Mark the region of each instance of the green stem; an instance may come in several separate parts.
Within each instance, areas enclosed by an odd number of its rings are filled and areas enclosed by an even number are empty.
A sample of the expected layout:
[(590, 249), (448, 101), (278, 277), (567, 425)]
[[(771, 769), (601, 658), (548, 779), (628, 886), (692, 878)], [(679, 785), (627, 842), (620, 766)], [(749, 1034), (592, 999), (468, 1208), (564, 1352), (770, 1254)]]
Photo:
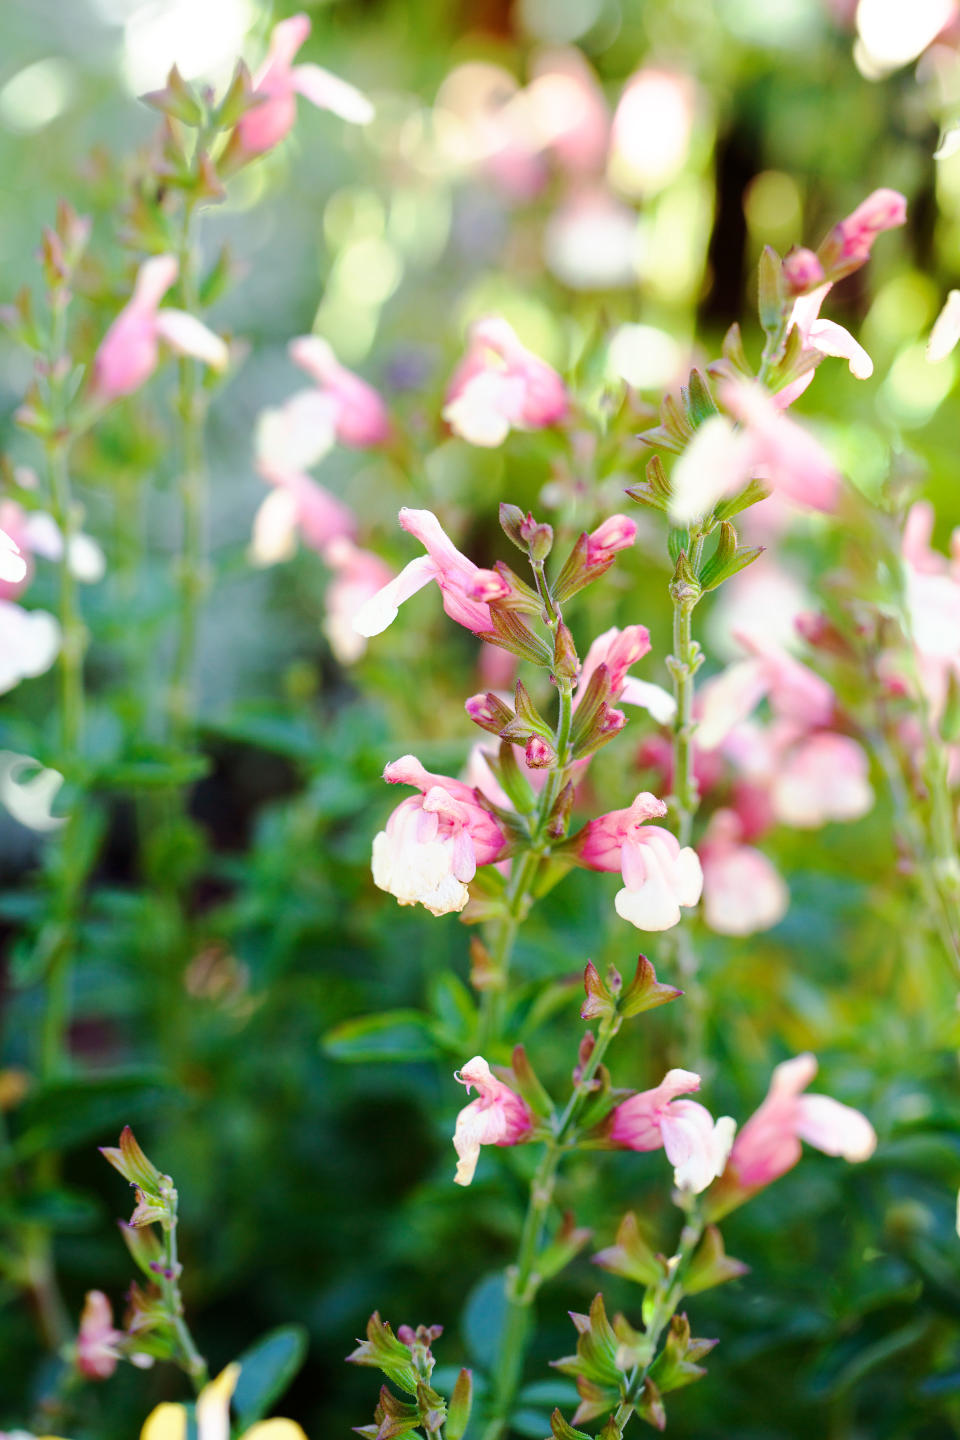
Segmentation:
[(608, 1048), (621, 1023), (620, 1017), (614, 1016), (601, 1024), (595, 1046), (579, 1077), (566, 1108), (556, 1121), (530, 1185), (530, 1193), (515, 1264), (507, 1272), (507, 1314), (500, 1341), (490, 1418), (482, 1440), (499, 1440), (507, 1428), (515, 1396), (521, 1382), (529, 1335), (533, 1303), (541, 1282), (536, 1267), (547, 1217), (552, 1202), (560, 1161), (564, 1152), (570, 1148), (569, 1137), (582, 1108), (592, 1092), (591, 1086)]
[(699, 1213), (695, 1212), (689, 1216), (681, 1234), (679, 1247), (670, 1264), (668, 1277), (656, 1288), (653, 1308), (646, 1321), (644, 1333), (646, 1344), (644, 1359), (631, 1376), (626, 1393), (614, 1415), (614, 1423), (621, 1432), (633, 1414), (642, 1396), (646, 1379), (656, 1357), (661, 1336), (674, 1314), (683, 1293), (682, 1282), (684, 1271), (703, 1233), (704, 1223)]
[[(673, 610), (673, 648), (667, 663), (672, 676), (676, 711), (672, 734), (673, 780), (671, 803), (675, 816), (678, 841), (682, 847), (690, 845), (700, 799), (694, 771), (693, 735), (695, 730), (693, 711), (696, 672), (702, 660), (700, 649), (692, 637), (692, 616), (701, 592), (682, 579), (674, 578), (670, 587)], [(685, 916), (675, 930), (677, 962), (686, 999), (684, 1010), (683, 1063), (696, 1067), (703, 1062), (706, 995), (699, 976), (699, 958), (691, 936), (689, 921)], [(705, 536), (698, 532), (693, 535), (689, 561), (694, 576), (699, 572)]]
[(504, 897), (504, 913), (497, 923), (496, 937), (490, 949), (494, 983), (484, 990), (481, 1002), (480, 1027), (480, 1046), (481, 1050), (498, 1040), (502, 1024), (503, 1001), (506, 993), (513, 952), (520, 925), (529, 908), (532, 887), (542, 859), (548, 854), (553, 838), (547, 831), (551, 815), (566, 782), (570, 761), (570, 740), (573, 710), (571, 680), (559, 680), (559, 713), (555, 739), (556, 765), (549, 773), (530, 820), (529, 845), (513, 859)]
[[(200, 603), (207, 589), (207, 524), (208, 490), (204, 440), (205, 407), (198, 362), (186, 356), (179, 361), (178, 409), (182, 438), (181, 469), (178, 483), (182, 530), (175, 577), (178, 595), (178, 606), (174, 654), (169, 695), (169, 718), (172, 740), (182, 744), (189, 738), (196, 717), (195, 664)], [(186, 201), (178, 255), (181, 291), (185, 308), (193, 315), (199, 309), (192, 235), (193, 206)]]
[(179, 1284), (181, 1268), (178, 1259), (177, 1232), (178, 1219), (177, 1215), (178, 1197), (175, 1189), (170, 1196), (171, 1215), (163, 1230), (164, 1242), (163, 1274), (158, 1279), (175, 1332), (180, 1350), (180, 1361), (198, 1394), (207, 1381), (208, 1371), (206, 1360), (200, 1355), (184, 1317), (184, 1306)]

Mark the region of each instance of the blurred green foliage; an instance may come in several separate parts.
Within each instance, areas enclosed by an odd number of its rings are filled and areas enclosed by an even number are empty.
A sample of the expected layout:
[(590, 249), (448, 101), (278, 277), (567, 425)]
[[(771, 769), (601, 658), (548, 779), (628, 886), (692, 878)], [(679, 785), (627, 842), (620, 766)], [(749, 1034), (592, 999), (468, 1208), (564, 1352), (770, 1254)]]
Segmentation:
[[(472, 742), (461, 699), (477, 687), (474, 647), (426, 593), (354, 670), (339, 668), (320, 633), (326, 575), (313, 553), (264, 574), (244, 559), (260, 487), (249, 444), (255, 412), (291, 389), (285, 341), (320, 324), (424, 435), (424, 469), (338, 451), (323, 478), (365, 516), (370, 542), (399, 562), (410, 557), (392, 522), (400, 503), (435, 503), (464, 520), (457, 540), (480, 564), (502, 553), (494, 518), (500, 498), (533, 506), (556, 458), (531, 436), (488, 454), (430, 432), (468, 317), (496, 303), (563, 366), (582, 356), (596, 320), (649, 324), (716, 350), (725, 326), (744, 312), (759, 245), (813, 239), (876, 185), (902, 188), (913, 219), (838, 296), (833, 314), (863, 333), (878, 375), (861, 385), (836, 363), (801, 406), (827, 430), (855, 484), (872, 494), (904, 450), (938, 508), (938, 538), (959, 520), (952, 361), (937, 404), (917, 384), (911, 360), (956, 272), (960, 183), (934, 174), (937, 109), (910, 68), (871, 84), (852, 65), (849, 36), (818, 1), (614, 0), (509, 6), (504, 0), (348, 0), (314, 7), (310, 55), (375, 94), (383, 115), (370, 136), (349, 135), (305, 106), (294, 137), (203, 222), (206, 251), (231, 243), (240, 277), (214, 316), (251, 345), (246, 365), (216, 403), (211, 430), (216, 581), (201, 640), (203, 776), (194, 787), (192, 831), (166, 855), (136, 854), (132, 781), (97, 795), (108, 826), (83, 925), (71, 1045), (82, 1080), (31, 1094), (9, 1118), (16, 1158), (65, 1151), (64, 1181), (28, 1202), (50, 1227), (71, 1313), (94, 1286), (121, 1300), (130, 1266), (112, 1225), (128, 1198), (95, 1152), (129, 1121), (180, 1186), (186, 1300), (202, 1347), (218, 1367), (274, 1326), (296, 1321), (309, 1332), (308, 1360), (281, 1407), (317, 1438), (367, 1421), (375, 1398), (370, 1376), (341, 1364), (374, 1307), (395, 1324), (442, 1323), (441, 1366), (488, 1361), (496, 1319), (495, 1273), (513, 1255), (529, 1162), (523, 1150), (487, 1154), (469, 1193), (453, 1188), (450, 1134), (461, 1095), (451, 1080), (469, 998), (466, 931), (454, 920), (398, 908), (369, 881), (369, 841), (393, 802), (379, 779), (385, 761), (413, 749), (429, 767), (455, 770)], [(875, 1160), (856, 1170), (814, 1156), (728, 1222), (727, 1245), (752, 1273), (694, 1302), (697, 1334), (721, 1337), (706, 1383), (686, 1391), (669, 1416), (677, 1440), (821, 1436), (939, 1440), (960, 1430), (960, 1281), (953, 1201), (960, 1177), (956, 984), (897, 877), (885, 799), (857, 825), (775, 837), (773, 852), (791, 887), (791, 912), (773, 933), (740, 941), (705, 936), (712, 1110), (744, 1117), (759, 1103), (773, 1062), (806, 1047), (822, 1056), (824, 1089), (870, 1113), (882, 1138)], [(539, 201), (513, 210), (493, 187), (430, 181), (387, 138), (422, 115), (454, 63), (493, 59), (522, 77), (539, 28), (550, 35), (566, 26), (611, 90), (644, 62), (679, 65), (701, 90), (692, 195), (669, 224), (692, 227), (693, 268), (676, 290), (653, 273), (631, 289), (573, 293), (542, 267)], [(129, 0), (7, 0), (0, 18), (0, 258), (5, 296), (34, 279), (33, 250), (59, 193), (90, 214), (105, 280), (91, 308), (91, 344), (122, 297), (115, 217), (123, 160), (154, 122), (134, 98), (122, 66), (153, 59), (135, 24), (166, 7)], [(91, 633), (92, 747), (117, 758), (156, 698), (172, 529), (169, 397), (163, 385), (110, 417), (89, 445), (79, 479), (88, 521), (108, 551), (108, 580), (83, 595)], [(574, 873), (533, 913), (518, 950), (521, 977), (558, 986), (521, 1035), (546, 1082), (561, 1086), (575, 1059), (571, 1027), (584, 960), (631, 965), (634, 941), (612, 915), (613, 878)], [(29, 1069), (42, 1001), (28, 938), (45, 901), (44, 852), (29, 833), (2, 817), (3, 1064)], [(665, 1251), (674, 1241), (659, 1157), (587, 1154), (570, 1163), (563, 1194), (604, 1245), (625, 1208), (638, 1210)], [(550, 1409), (571, 1395), (545, 1362), (570, 1348), (565, 1308), (586, 1309), (598, 1276), (583, 1258), (547, 1291), (517, 1434), (543, 1437)], [(661, 681), (668, 634), (667, 573), (650, 540), (617, 569), (611, 613), (587, 599), (574, 624), (579, 641), (612, 623), (648, 623), (655, 652), (644, 673)], [(77, 1439), (128, 1440), (156, 1399), (182, 1394), (174, 1373), (121, 1371), (78, 1397)], [(0, 1423), (21, 1423), (46, 1382), (45, 1361), (24, 1303), (0, 1288)], [(660, 1010), (627, 1036), (613, 1060), (617, 1084), (652, 1085), (675, 1057), (676, 1019)], [(49, 677), (0, 700), (0, 741), (36, 754), (50, 715)], [(626, 802), (640, 784), (628, 736), (596, 759), (589, 784), (602, 809)], [(20, 354), (0, 347), (0, 440), (16, 459), (24, 452), (11, 420), (28, 377)], [(813, 572), (836, 561), (830, 538), (802, 525), (784, 544)], [(178, 863), (197, 874), (186, 922), (169, 890), (143, 881)], [(253, 2), (235, 7), (256, 53), (278, 11)], [(203, 34), (226, 25), (232, 7), (208, 2), (190, 12)], [(637, 471), (635, 457), (604, 488), (607, 510)], [(604, 1283), (611, 1310), (637, 1304), (624, 1280)], [(356, 1017), (397, 1010), (407, 1018), (363, 1030)], [(194, 959), (170, 966), (186, 923)]]

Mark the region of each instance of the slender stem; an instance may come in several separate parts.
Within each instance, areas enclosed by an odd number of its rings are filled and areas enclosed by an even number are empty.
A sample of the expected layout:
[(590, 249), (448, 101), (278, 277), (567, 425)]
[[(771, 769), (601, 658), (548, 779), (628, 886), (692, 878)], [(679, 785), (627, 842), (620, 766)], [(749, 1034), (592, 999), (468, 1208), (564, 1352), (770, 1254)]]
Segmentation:
[(560, 679), (558, 721), (555, 739), (556, 765), (549, 773), (530, 820), (529, 845), (513, 860), (504, 898), (504, 914), (497, 924), (497, 931), (491, 954), (494, 984), (484, 990), (481, 1003), (480, 1030), (481, 1049), (498, 1039), (502, 1021), (503, 1000), (506, 992), (513, 952), (520, 925), (529, 908), (531, 888), (542, 860), (549, 851), (553, 837), (547, 831), (553, 810), (566, 782), (570, 761), (570, 737), (572, 725), (572, 681)]
[(498, 1440), (507, 1428), (515, 1396), (521, 1382), (529, 1335), (533, 1301), (541, 1283), (536, 1268), (548, 1212), (552, 1202), (560, 1161), (564, 1152), (571, 1147), (569, 1142), (572, 1129), (592, 1090), (592, 1084), (610, 1043), (620, 1026), (620, 1017), (615, 1016), (601, 1024), (595, 1046), (579, 1077), (567, 1106), (556, 1121), (530, 1185), (530, 1193), (516, 1259), (507, 1273), (507, 1317), (501, 1334), (490, 1419), (482, 1440)]
[[(667, 663), (672, 676), (676, 711), (673, 729), (673, 793), (671, 801), (676, 819), (677, 837), (682, 847), (690, 844), (700, 799), (694, 771), (693, 735), (695, 728), (693, 709), (696, 672), (702, 662), (702, 654), (692, 634), (692, 616), (700, 595), (699, 587), (678, 577), (671, 582), (670, 590), (673, 608), (673, 651)], [(699, 959), (691, 936), (689, 919), (683, 918), (675, 931), (677, 961), (686, 998), (684, 1010), (684, 1063), (697, 1067), (703, 1063), (706, 994), (699, 977)], [(690, 565), (694, 575), (698, 574), (705, 537), (699, 532), (692, 537)]]
[[(58, 569), (58, 601), (61, 641), (58, 665), (60, 698), (59, 713), (61, 767), (75, 771), (82, 745), (84, 722), (83, 667), (87, 636), (79, 612), (75, 579), (71, 567), (73, 543), (77, 529), (77, 516), (70, 483), (69, 452), (72, 439), (62, 381), (66, 361), (68, 296), (61, 291), (52, 297), (52, 317), (48, 367), (53, 428), (44, 446), (50, 510), (63, 540)], [(58, 871), (61, 880), (53, 918), (54, 936), (47, 967), (45, 1012), (41, 1032), (40, 1068), (43, 1078), (51, 1079), (63, 1068), (65, 1039), (69, 1024), (71, 973), (76, 942), (78, 911), (84, 876), (73, 862), (69, 844), (81, 801), (75, 798), (72, 817), (63, 839), (64, 852)]]
[(662, 1333), (672, 1318), (683, 1293), (682, 1284), (683, 1273), (703, 1233), (704, 1223), (699, 1213), (692, 1213), (682, 1231), (678, 1250), (670, 1262), (668, 1275), (655, 1290), (654, 1304), (645, 1325), (646, 1350), (643, 1363), (637, 1366), (629, 1381), (626, 1393), (614, 1415), (614, 1424), (621, 1433), (642, 1396), (647, 1375), (656, 1357)]
[[(176, 564), (178, 607), (174, 654), (169, 695), (169, 719), (173, 740), (183, 743), (193, 727), (196, 712), (195, 663), (200, 602), (207, 588), (207, 524), (208, 490), (204, 440), (205, 405), (197, 360), (184, 356), (179, 362), (178, 410), (182, 437), (181, 469), (178, 483), (182, 522), (181, 542)], [(192, 234), (193, 205), (187, 200), (184, 207), (183, 224), (178, 252), (181, 290), (185, 307), (192, 314), (199, 308)]]
[(176, 1335), (181, 1354), (181, 1362), (198, 1394), (209, 1377), (206, 1360), (200, 1355), (184, 1317), (184, 1306), (179, 1283), (181, 1268), (178, 1259), (177, 1234), (178, 1219), (177, 1215), (178, 1199), (177, 1193), (174, 1189), (169, 1196), (171, 1211), (170, 1220), (163, 1226), (164, 1248), (163, 1272), (158, 1279)]

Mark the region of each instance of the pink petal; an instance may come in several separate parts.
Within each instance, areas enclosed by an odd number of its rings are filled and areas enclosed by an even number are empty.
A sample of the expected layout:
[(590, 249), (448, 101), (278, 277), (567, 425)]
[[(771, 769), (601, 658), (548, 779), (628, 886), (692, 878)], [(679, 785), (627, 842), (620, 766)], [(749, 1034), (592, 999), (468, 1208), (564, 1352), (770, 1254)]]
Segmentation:
[(229, 349), (224, 341), (197, 318), (177, 309), (165, 308), (157, 312), (154, 324), (155, 331), (178, 353), (198, 359), (215, 370), (224, 370), (229, 362)]
[(796, 1132), (799, 1137), (828, 1155), (840, 1156), (854, 1162), (866, 1160), (876, 1148), (877, 1138), (871, 1123), (860, 1112), (829, 1097), (821, 1095), (805, 1095), (798, 1098)]
[(438, 577), (438, 571), (435, 562), (427, 555), (413, 560), (391, 581), (362, 604), (354, 617), (354, 628), (358, 634), (368, 638), (384, 631), (396, 618), (401, 604)]
[(291, 73), (292, 87), (306, 99), (319, 108), (330, 111), (349, 123), (366, 126), (373, 120), (375, 113), (373, 105), (363, 93), (351, 84), (316, 64), (308, 63), (296, 66)]

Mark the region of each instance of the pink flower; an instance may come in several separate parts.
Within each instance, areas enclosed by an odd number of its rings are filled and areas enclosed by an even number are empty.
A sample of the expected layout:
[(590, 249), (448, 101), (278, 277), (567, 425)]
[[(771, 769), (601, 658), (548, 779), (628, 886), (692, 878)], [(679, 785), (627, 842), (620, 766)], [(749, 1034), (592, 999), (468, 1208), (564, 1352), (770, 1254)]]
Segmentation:
[(838, 279), (863, 265), (869, 258), (874, 241), (883, 232), (903, 225), (906, 221), (907, 203), (903, 195), (891, 189), (878, 189), (869, 196), (847, 217), (834, 226), (819, 248), (818, 254), (826, 273), (832, 281)]
[(614, 116), (611, 137), (609, 173), (616, 187), (629, 195), (644, 196), (657, 192), (672, 181), (686, 163), (696, 116), (697, 96), (694, 84), (687, 75), (650, 68), (637, 71), (626, 83)]
[(461, 1110), (457, 1118), (454, 1136), (454, 1144), (458, 1157), (454, 1183), (466, 1186), (471, 1184), (482, 1145), (508, 1146), (523, 1142), (531, 1134), (533, 1123), (531, 1112), (521, 1096), (493, 1075), (486, 1060), (476, 1055), (454, 1077), (465, 1086), (468, 1094), (473, 1086), (478, 1091), (477, 1097)]
[(856, 820), (869, 812), (875, 800), (869, 781), (869, 761), (862, 747), (849, 736), (827, 732), (820, 732), (800, 740), (781, 756), (772, 780), (771, 797), (777, 819), (793, 828), (812, 829), (831, 821), (846, 822)]
[(703, 914), (709, 928), (720, 934), (744, 936), (771, 928), (783, 918), (789, 906), (789, 892), (784, 881), (770, 860), (759, 850), (743, 843), (743, 829), (738, 815), (730, 810), (718, 810), (714, 814), (698, 851), (703, 871)]
[(274, 488), (260, 506), (254, 519), (250, 553), (251, 562), (262, 568), (290, 559), (294, 553), (298, 533), (310, 548), (325, 556), (334, 541), (351, 538), (356, 534), (357, 521), (354, 512), (343, 502), (306, 474), (292, 474), (276, 480)]
[(414, 786), (422, 793), (401, 802), (373, 843), (372, 872), (375, 885), (396, 897), (402, 906), (419, 903), (436, 915), (462, 911), (470, 897), (467, 887), (479, 867), (497, 862), (506, 846), (506, 836), (490, 813), (480, 805), (476, 792), (465, 783), (429, 772), (410, 754), (387, 766), (383, 777), (389, 782)]
[(78, 1370), (89, 1379), (102, 1380), (109, 1378), (115, 1372), (120, 1355), (116, 1345), (124, 1339), (124, 1334), (114, 1328), (112, 1310), (109, 1300), (103, 1292), (95, 1290), (87, 1292), (80, 1320), (77, 1343), (76, 1362)]
[(253, 79), (253, 88), (260, 101), (245, 113), (237, 123), (237, 133), (241, 150), (249, 156), (261, 154), (277, 145), (292, 128), (296, 117), (296, 95), (301, 95), (319, 108), (331, 111), (347, 122), (364, 125), (372, 120), (374, 112), (369, 100), (351, 85), (316, 64), (292, 65), (293, 59), (309, 35), (312, 24), (306, 14), (298, 14), (276, 25), (272, 32), (268, 54)]
[[(813, 350), (821, 356), (831, 356), (847, 359), (852, 374), (859, 379), (868, 379), (873, 373), (873, 362), (865, 350), (845, 328), (834, 322), (819, 318), (819, 312), (826, 295), (832, 287), (831, 281), (808, 293), (800, 296), (794, 302), (788, 328), (797, 328), (804, 350)], [(786, 409), (807, 389), (815, 373), (812, 368), (789, 385), (775, 393), (774, 402), (779, 409)]]
[(477, 446), (496, 447), (503, 443), (511, 429), (536, 430), (560, 423), (568, 412), (568, 397), (563, 381), (552, 367), (524, 347), (505, 319), (492, 316), (474, 323), (470, 331), (467, 353), (451, 380), (443, 413), (453, 432)]
[(605, 98), (595, 73), (577, 48), (552, 49), (534, 60), (534, 76), (522, 95), (523, 104), (538, 142), (550, 151), (561, 168), (569, 174), (580, 176), (602, 171), (605, 162), (610, 119)]
[(455, 547), (431, 511), (403, 508), (399, 513), (400, 525), (420, 540), (428, 552), (426, 556), (411, 561), (398, 576), (361, 606), (354, 618), (354, 626), (359, 634), (368, 638), (385, 630), (397, 616), (399, 605), (433, 581), (439, 585), (444, 609), (450, 618), (478, 635), (491, 630), (492, 622), (488, 602), (499, 600), (509, 594), (510, 587), (496, 572), (477, 567)]
[(803, 247), (794, 247), (786, 256), (783, 262), (782, 275), (789, 294), (802, 295), (820, 285), (824, 279), (823, 266), (818, 256), (810, 249)]
[(609, 701), (614, 704), (619, 701), (646, 709), (658, 723), (665, 724), (672, 720), (676, 708), (674, 698), (660, 687), (627, 674), (628, 670), (650, 651), (649, 632), (645, 626), (633, 625), (621, 630), (615, 627), (605, 632), (593, 641), (583, 662), (574, 699), (574, 709), (583, 697), (593, 675), (601, 664), (607, 666), (610, 688)]
[(393, 578), (389, 567), (373, 552), (358, 547), (342, 535), (330, 541), (323, 552), (325, 562), (334, 574), (325, 592), (326, 615), (323, 628), (335, 656), (341, 664), (353, 663), (364, 653), (365, 642), (352, 625), (357, 610)]
[(16, 587), (25, 579), (27, 571), (27, 563), (21, 554), (20, 547), (16, 541), (4, 530), (0, 530), (0, 580), (5, 585)]
[(724, 1170), (733, 1140), (734, 1122), (727, 1116), (715, 1122), (705, 1107), (696, 1102), (676, 1098), (683, 1094), (699, 1090), (701, 1081), (697, 1073), (672, 1068), (658, 1087), (634, 1095), (613, 1109), (607, 1137), (614, 1145), (642, 1152), (663, 1148), (674, 1167), (674, 1181), (679, 1189), (700, 1194)]
[(229, 359), (229, 351), (224, 341), (193, 316), (174, 308), (160, 309), (160, 302), (177, 278), (179, 268), (176, 256), (165, 254), (146, 261), (140, 268), (131, 299), (110, 326), (95, 356), (92, 386), (94, 394), (103, 401), (110, 401), (134, 392), (153, 374), (159, 360), (159, 343), (162, 339), (178, 354), (192, 356), (216, 370), (225, 369)]
[(835, 695), (831, 686), (811, 669), (774, 644), (741, 634), (739, 640), (751, 653), (749, 658), (735, 662), (703, 685), (699, 697), (699, 721), (695, 740), (699, 749), (710, 750), (724, 742), (734, 728), (749, 716), (764, 697), (768, 698), (774, 715), (805, 730), (830, 723), (835, 710)]
[(577, 837), (577, 859), (586, 868), (610, 872), (621, 871), (625, 887), (615, 897), (615, 907), (618, 914), (641, 930), (656, 931), (669, 929), (681, 921), (680, 907), (694, 907), (700, 898), (703, 880), (699, 859), (690, 847), (682, 847), (670, 832), (660, 827), (645, 825), (646, 820), (666, 815), (666, 805), (651, 794), (642, 791), (629, 808), (608, 813), (588, 823)]
[(748, 469), (751, 475), (758, 475), (797, 503), (817, 510), (832, 511), (836, 504), (839, 475), (827, 452), (807, 430), (781, 414), (776, 403), (765, 389), (749, 381), (730, 381), (722, 388), (722, 399), (736, 419), (740, 421), (746, 434), (750, 459)]
[(868, 1159), (876, 1147), (876, 1135), (868, 1120), (858, 1111), (823, 1095), (805, 1095), (801, 1093), (815, 1076), (818, 1066), (813, 1054), (803, 1054), (776, 1067), (766, 1099), (739, 1132), (730, 1155), (729, 1173), (741, 1190), (752, 1191), (771, 1183), (792, 1168), (801, 1157), (803, 1140), (825, 1153), (856, 1162)]
[(363, 449), (383, 445), (390, 436), (390, 423), (385, 404), (374, 388), (340, 364), (328, 342), (317, 336), (304, 336), (293, 340), (288, 349), (293, 362), (313, 377), (322, 393), (332, 401), (335, 433), (340, 443), (346, 446)]

